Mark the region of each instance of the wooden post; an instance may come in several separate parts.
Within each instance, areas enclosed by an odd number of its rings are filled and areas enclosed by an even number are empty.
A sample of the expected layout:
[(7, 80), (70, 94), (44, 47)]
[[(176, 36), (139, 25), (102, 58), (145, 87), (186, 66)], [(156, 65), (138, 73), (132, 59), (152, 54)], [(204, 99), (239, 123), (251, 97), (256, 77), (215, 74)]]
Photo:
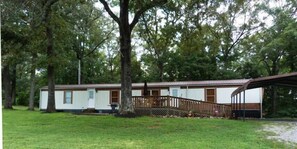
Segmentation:
[(167, 106), (170, 107), (170, 99), (168, 95), (167, 98)]
[(167, 116), (169, 116), (169, 107), (167, 107), (167, 111), (165, 112), (167, 112)]
[(222, 108), (222, 115), (224, 118), (226, 114), (224, 113), (226, 113), (225, 110), (225, 105), (223, 105)]

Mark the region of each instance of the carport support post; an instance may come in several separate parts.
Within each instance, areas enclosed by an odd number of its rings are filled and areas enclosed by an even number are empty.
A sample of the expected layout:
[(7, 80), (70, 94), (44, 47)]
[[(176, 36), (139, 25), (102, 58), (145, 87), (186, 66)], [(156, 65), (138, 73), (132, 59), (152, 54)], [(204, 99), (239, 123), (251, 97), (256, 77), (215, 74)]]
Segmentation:
[(234, 100), (234, 109), (237, 110), (237, 95), (236, 93)]
[(234, 96), (231, 96), (231, 110), (233, 110), (233, 104)]
[(262, 108), (263, 104), (263, 100), (264, 92), (264, 88), (262, 88), (262, 92), (260, 100), (260, 117), (262, 120), (263, 116), (263, 106)]
[(235, 96), (232, 96), (231, 101), (232, 101), (231, 108), (231, 115), (233, 119), (234, 117), (233, 118), (234, 115), (234, 111), (235, 107), (234, 106), (235, 100)]
[(231, 119), (233, 116), (233, 96), (231, 94), (231, 112), (230, 110), (231, 114), (230, 112), (231, 115)]
[(243, 92), (243, 119), (245, 122), (245, 114), (246, 110), (245, 99), (245, 89)]
[(235, 111), (236, 111), (235, 116), (237, 119), (238, 111), (238, 104), (237, 106), (238, 100), (238, 94), (236, 94), (236, 98), (235, 107)]
[(238, 110), (240, 110), (239, 113), (240, 117), (242, 117), (242, 113), (241, 112), (242, 108), (241, 107), (241, 91), (239, 94), (239, 100), (238, 104), (239, 102), (238, 106)]

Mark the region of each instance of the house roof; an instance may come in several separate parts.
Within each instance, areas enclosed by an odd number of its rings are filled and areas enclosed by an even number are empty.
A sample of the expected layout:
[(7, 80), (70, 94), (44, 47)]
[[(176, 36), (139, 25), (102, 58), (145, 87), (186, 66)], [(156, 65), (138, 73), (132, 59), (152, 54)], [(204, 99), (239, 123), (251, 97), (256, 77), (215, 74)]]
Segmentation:
[[(170, 87), (174, 86), (193, 87), (210, 87), (229, 86), (240, 86), (249, 81), (248, 79), (238, 79), (234, 80), (218, 80), (198, 81), (193, 81), (173, 82), (157, 82), (147, 83), (147, 86), (150, 88), (155, 88)], [(74, 89), (86, 89), (90, 88), (103, 89), (110, 89), (119, 88), (122, 86), (119, 84), (83, 84), (79, 85), (55, 85), (55, 89), (57, 90)], [(134, 88), (142, 88), (144, 85), (144, 83), (133, 83), (132, 86)], [(48, 88), (49, 87), (45, 86), (40, 89), (42, 90), (47, 90)]]
[(297, 89), (297, 72), (292, 72), (294, 73), (291, 73), (279, 75), (270, 76), (266, 77), (258, 78), (250, 80), (239, 87), (233, 92), (231, 96), (234, 96), (239, 93), (245, 90), (250, 89), (261, 87), (264, 87), (272, 85), (283, 86), (296, 87)]

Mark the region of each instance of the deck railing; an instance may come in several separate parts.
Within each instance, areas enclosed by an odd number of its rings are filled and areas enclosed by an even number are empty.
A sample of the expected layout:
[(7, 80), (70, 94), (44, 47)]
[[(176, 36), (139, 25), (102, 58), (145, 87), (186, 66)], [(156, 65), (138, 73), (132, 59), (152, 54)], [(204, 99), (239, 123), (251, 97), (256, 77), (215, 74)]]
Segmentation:
[(172, 109), (181, 110), (186, 112), (195, 114), (208, 116), (223, 117), (230, 117), (231, 115), (231, 105), (213, 103), (209, 102), (202, 101), (178, 97), (168, 96), (134, 96), (132, 97), (135, 109), (140, 109), (159, 108)]

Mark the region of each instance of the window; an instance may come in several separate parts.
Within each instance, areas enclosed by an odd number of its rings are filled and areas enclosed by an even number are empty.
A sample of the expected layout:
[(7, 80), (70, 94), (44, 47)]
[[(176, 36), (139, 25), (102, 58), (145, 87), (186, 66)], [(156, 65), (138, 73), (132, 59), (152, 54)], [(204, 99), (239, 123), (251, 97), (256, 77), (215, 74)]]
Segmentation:
[(209, 102), (215, 103), (216, 101), (216, 93), (215, 89), (206, 89), (206, 101)]
[(93, 99), (94, 97), (94, 91), (89, 91), (89, 99)]
[(64, 104), (72, 104), (72, 91), (64, 91)]
[(178, 89), (172, 89), (172, 96), (177, 97), (178, 97)]
[(119, 97), (119, 91), (117, 90), (113, 90), (115, 91), (111, 91), (111, 94), (110, 103), (119, 103), (119, 99), (120, 95)]

